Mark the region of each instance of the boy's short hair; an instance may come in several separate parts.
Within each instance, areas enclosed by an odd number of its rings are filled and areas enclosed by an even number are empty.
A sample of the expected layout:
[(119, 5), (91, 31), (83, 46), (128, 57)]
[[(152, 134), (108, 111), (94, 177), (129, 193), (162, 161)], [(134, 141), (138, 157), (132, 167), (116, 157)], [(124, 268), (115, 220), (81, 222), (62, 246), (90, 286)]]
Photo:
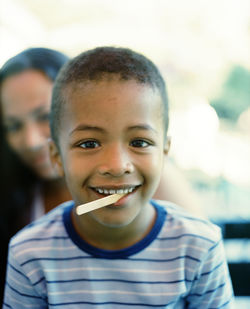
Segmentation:
[(168, 100), (165, 82), (161, 74), (155, 64), (145, 56), (127, 48), (109, 47), (98, 47), (82, 53), (68, 62), (59, 73), (56, 79), (53, 90), (52, 98), (51, 117), (50, 121), (52, 138), (57, 144), (58, 140), (58, 134), (60, 127), (60, 122), (62, 110), (62, 106), (66, 101), (67, 96), (65, 90), (71, 85), (86, 81), (97, 81), (105, 79), (109, 77), (109, 75), (118, 75), (121, 81), (134, 80), (139, 83), (148, 85), (158, 90), (162, 99), (163, 107), (163, 117), (165, 129), (167, 133), (168, 125)]

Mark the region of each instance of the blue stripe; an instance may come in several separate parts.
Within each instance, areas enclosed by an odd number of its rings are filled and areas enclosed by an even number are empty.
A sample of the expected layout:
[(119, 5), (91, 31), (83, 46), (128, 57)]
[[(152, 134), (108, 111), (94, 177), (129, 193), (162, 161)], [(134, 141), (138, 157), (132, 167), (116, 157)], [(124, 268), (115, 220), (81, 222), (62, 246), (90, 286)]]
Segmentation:
[(219, 309), (224, 307), (231, 302), (232, 298), (232, 296), (229, 300), (219, 307), (211, 307), (207, 309)]
[(38, 261), (68, 261), (72, 260), (87, 259), (94, 259), (94, 257), (79, 256), (77, 257), (60, 258), (52, 258), (48, 257), (40, 258), (34, 258), (26, 261), (20, 264), (22, 266), (23, 266), (31, 262)]
[(17, 269), (12, 265), (9, 263), (7, 264), (15, 271), (21, 275), (26, 279), (28, 278), (22, 273), (22, 272)]
[(169, 259), (163, 259), (159, 260), (155, 259), (145, 259), (147, 258), (143, 259), (142, 258), (134, 259), (130, 258), (126, 260), (138, 261), (153, 262), (170, 262), (181, 259), (185, 259), (185, 258), (198, 262), (202, 262), (199, 259), (188, 255), (183, 255), (185, 256), (180, 256)]
[(209, 290), (202, 294), (197, 293), (191, 294), (188, 295), (190, 296), (195, 296), (199, 297), (204, 295), (212, 293), (217, 290), (223, 287), (223, 285), (224, 287), (226, 283), (225, 282), (221, 284), (217, 287), (215, 289)]
[(40, 299), (44, 299), (38, 296), (31, 295), (22, 293), (15, 289), (7, 282), (6, 281), (6, 286), (7, 284), (9, 288), (18, 294), (22, 296), (24, 296), (29, 298)]
[(207, 250), (210, 251), (211, 251), (219, 245), (222, 240), (221, 238), (217, 243), (213, 244), (215, 245), (213, 246), (212, 247)]
[(34, 283), (33, 282), (33, 286), (34, 286), (45, 280), (45, 277), (43, 277), (41, 278)]
[(203, 273), (199, 276), (204, 276), (209, 274), (213, 272), (218, 268), (224, 264), (224, 261), (223, 261), (220, 263), (211, 270), (208, 272)]
[(157, 237), (156, 239), (161, 241), (168, 240), (174, 240), (179, 239), (183, 237), (188, 237), (188, 236), (196, 238), (199, 238), (207, 241), (214, 244), (214, 241), (210, 239), (203, 236), (198, 235), (194, 234), (186, 233), (187, 234), (182, 234), (177, 236), (167, 237)]
[[(136, 261), (145, 262), (155, 262), (159, 263), (170, 262), (175, 261), (181, 259), (185, 259), (185, 258), (196, 261), (197, 262), (201, 262), (200, 260), (191, 256), (187, 255), (183, 256), (180, 256), (169, 259), (163, 259), (159, 260), (155, 259), (149, 259), (137, 258), (139, 259), (134, 258), (120, 259), (116, 258), (116, 260)], [(22, 266), (23, 266), (31, 262), (38, 261), (66, 261), (84, 259), (96, 259), (95, 257), (91, 256), (75, 256), (77, 257), (59, 258), (51, 258), (49, 257), (35, 258), (28, 260), (20, 264)]]
[[(79, 282), (119, 282), (135, 284), (171, 284), (183, 282), (189, 282), (191, 283), (198, 280), (200, 278), (198, 277), (197, 277), (192, 280), (188, 279), (185, 278), (185, 279), (170, 281), (156, 281), (152, 282), (148, 281), (134, 281), (118, 279), (81, 279), (61, 280), (51, 281), (47, 281), (45, 282), (49, 284), (58, 283)], [(216, 270), (218, 268), (223, 265), (223, 262), (222, 262), (216, 266), (210, 271), (205, 273), (201, 273), (201, 275), (199, 276), (204, 276), (209, 274)], [(38, 280), (41, 281), (45, 278), (42, 278)]]
[(153, 307), (162, 307), (164, 308), (174, 303), (174, 301), (167, 304), (155, 304), (137, 303), (131, 303), (113, 302), (98, 302), (100, 303), (94, 302), (73, 302), (50, 304), (52, 303), (47, 304), (50, 306), (57, 306), (74, 305), (93, 305), (98, 306), (109, 305), (113, 305), (130, 306), (136, 306)]
[[(194, 221), (202, 223), (208, 226), (209, 227), (211, 227), (211, 223), (210, 222), (203, 219), (198, 218), (196, 217), (192, 217), (186, 216), (182, 214), (181, 217), (191, 221)], [(179, 217), (179, 214), (178, 215)]]
[(185, 256), (180, 256), (168, 259), (155, 259), (137, 258), (139, 259), (133, 258), (135, 259), (131, 258), (126, 259), (129, 261), (129, 260), (134, 261), (151, 262), (170, 262), (181, 259), (185, 259), (185, 258), (199, 262), (202, 262), (199, 259), (188, 255), (183, 255)]
[(47, 281), (46, 282), (47, 284), (64, 283), (83, 282), (119, 282), (123, 283), (140, 284), (174, 284), (182, 282), (193, 282), (193, 280), (184, 279), (180, 280), (168, 281), (135, 281), (119, 279), (82, 279), (78, 278), (80, 279), (63, 280)]
[[(42, 220), (40, 219), (37, 220), (32, 222), (33, 223), (28, 224), (25, 228), (25, 230), (38, 226), (44, 224), (44, 220), (45, 216), (47, 218), (47, 215), (44, 215), (43, 217), (42, 215)], [(46, 225), (46, 228), (54, 223), (58, 222), (60, 223), (62, 222), (62, 218), (60, 216), (59, 218), (50, 220), (48, 221), (48, 225)]]
[(12, 307), (6, 303), (4, 301), (3, 305), (7, 307), (12, 309)]
[(56, 239), (61, 239), (65, 240), (70, 238), (67, 236), (54, 236), (52, 237), (36, 238), (32, 238), (24, 240), (20, 242), (14, 244), (10, 246), (10, 248), (14, 248), (18, 246), (27, 242), (38, 241), (44, 241)]
[(169, 217), (167, 216), (164, 221), (165, 222), (171, 222), (175, 219), (173, 217)]
[[(28, 278), (21, 272), (12, 265), (9, 263), (7, 264), (15, 271), (21, 275), (26, 279), (28, 280)], [(34, 286), (39, 283), (41, 283), (39, 282), (45, 279), (43, 276), (42, 278), (41, 278), (36, 282), (33, 284)]]

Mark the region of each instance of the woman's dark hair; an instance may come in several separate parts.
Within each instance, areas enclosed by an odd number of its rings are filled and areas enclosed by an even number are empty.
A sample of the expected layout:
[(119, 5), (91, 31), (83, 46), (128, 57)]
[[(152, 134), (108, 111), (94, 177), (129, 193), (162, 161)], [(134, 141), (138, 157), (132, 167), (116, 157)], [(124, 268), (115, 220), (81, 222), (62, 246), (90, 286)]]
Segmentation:
[(13, 57), (8, 60), (2, 67), (0, 71), (0, 84), (6, 79), (11, 76), (22, 72), (28, 70), (35, 70), (40, 71), (43, 73), (53, 81), (54, 81), (59, 71), (63, 64), (64, 64), (68, 61), (68, 57), (62, 53), (58, 51), (46, 48), (30, 48), (25, 50)]
[[(30, 211), (34, 196), (35, 188), (40, 181), (34, 173), (27, 167), (21, 161), (8, 145), (5, 137), (5, 133), (3, 125), (1, 107), (1, 97), (0, 99), (0, 145), (1, 149), (0, 154), (0, 168), (1, 172), (0, 191), (1, 200), (0, 215), (1, 255), (2, 257), (0, 271), (0, 301), (2, 298), (5, 275), (5, 271), (8, 243), (10, 238), (20, 229), (25, 225), (30, 222)], [(7, 78), (28, 70), (35, 70), (44, 74), (53, 81), (54, 81), (60, 69), (69, 59), (66, 55), (58, 51), (46, 48), (29, 48), (19, 53), (7, 61), (0, 70), (0, 96), (1, 94), (1, 85)]]

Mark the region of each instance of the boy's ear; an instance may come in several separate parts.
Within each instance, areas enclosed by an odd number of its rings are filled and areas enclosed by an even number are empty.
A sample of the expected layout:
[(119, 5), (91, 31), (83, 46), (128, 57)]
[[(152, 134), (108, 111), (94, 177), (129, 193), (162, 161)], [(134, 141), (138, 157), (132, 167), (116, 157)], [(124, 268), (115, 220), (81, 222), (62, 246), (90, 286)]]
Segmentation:
[(50, 157), (52, 164), (54, 167), (59, 176), (63, 177), (64, 175), (64, 171), (62, 162), (59, 150), (55, 143), (52, 139), (49, 139), (49, 147)]
[(167, 155), (168, 155), (169, 149), (170, 149), (171, 141), (171, 137), (169, 136), (167, 136), (165, 141), (164, 150), (164, 154)]

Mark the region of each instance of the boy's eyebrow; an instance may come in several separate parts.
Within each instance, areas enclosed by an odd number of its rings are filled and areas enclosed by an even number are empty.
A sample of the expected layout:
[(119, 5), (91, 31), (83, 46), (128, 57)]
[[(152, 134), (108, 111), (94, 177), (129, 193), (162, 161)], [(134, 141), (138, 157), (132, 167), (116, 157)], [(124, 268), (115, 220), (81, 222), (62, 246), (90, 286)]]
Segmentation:
[[(105, 131), (105, 129), (95, 126), (88, 125), (82, 124), (80, 124), (70, 132), (70, 135), (77, 131), (94, 131), (102, 133), (106, 132)], [(141, 130), (152, 131), (156, 133), (158, 133), (157, 130), (153, 128), (153, 127), (148, 124), (140, 124), (136, 125), (128, 127), (128, 130)]]
[(92, 131), (101, 132), (101, 133), (105, 132), (105, 130), (99, 127), (89, 125), (81, 124), (79, 125), (70, 132), (70, 136), (71, 135), (77, 131)]
[(156, 129), (155, 129), (151, 126), (148, 124), (140, 124), (132, 126), (131, 126), (127, 129), (132, 130), (145, 130), (149, 131), (149, 130), (154, 132), (157, 133), (158, 133)]

